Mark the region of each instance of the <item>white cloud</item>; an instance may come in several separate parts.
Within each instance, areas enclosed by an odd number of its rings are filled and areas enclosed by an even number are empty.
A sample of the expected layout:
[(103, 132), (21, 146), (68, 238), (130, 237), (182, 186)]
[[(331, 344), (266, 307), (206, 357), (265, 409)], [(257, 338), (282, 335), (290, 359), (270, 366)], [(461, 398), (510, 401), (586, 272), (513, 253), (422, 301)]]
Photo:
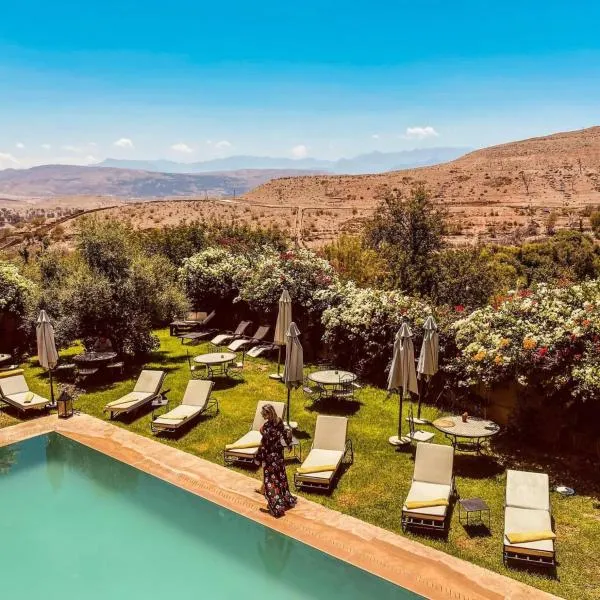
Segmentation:
[(51, 149), (51, 145), (47, 143), (45, 143), (41, 145), (41, 149), (42, 148), (46, 150), (50, 150)]
[(423, 127), (408, 127), (406, 130), (405, 137), (411, 139), (423, 139), (431, 137), (438, 137), (439, 133), (431, 126), (427, 126)]
[(19, 167), (20, 163), (14, 156), (9, 153), (0, 153), (0, 170), (8, 168), (15, 168)]
[(114, 142), (114, 146), (121, 148), (128, 149), (133, 149), (134, 145), (131, 139), (127, 138), (120, 138), (120, 139)]
[(229, 141), (225, 140), (221, 140), (215, 144), (215, 148), (219, 150), (224, 150), (228, 149), (232, 147), (232, 145)]
[(184, 153), (191, 153), (194, 151), (191, 147), (184, 143), (177, 143), (173, 145), (172, 144), (171, 149), (174, 151)]
[(294, 158), (298, 159), (305, 158), (308, 154), (308, 149), (306, 145), (300, 144), (295, 146), (291, 149), (291, 153)]
[(70, 145), (63, 145), (61, 148), (66, 151), (74, 153), (79, 153), (83, 150), (81, 148), (76, 146)]
[(18, 142), (17, 144), (16, 142), (16, 148), (20, 149), (24, 149), (25, 147), (25, 146), (22, 142)]
[(378, 134), (372, 134), (371, 138), (375, 140), (376, 140), (380, 139), (380, 135)]
[(97, 158), (91, 155), (89, 155), (85, 157), (85, 162), (88, 164), (93, 164), (99, 162)]

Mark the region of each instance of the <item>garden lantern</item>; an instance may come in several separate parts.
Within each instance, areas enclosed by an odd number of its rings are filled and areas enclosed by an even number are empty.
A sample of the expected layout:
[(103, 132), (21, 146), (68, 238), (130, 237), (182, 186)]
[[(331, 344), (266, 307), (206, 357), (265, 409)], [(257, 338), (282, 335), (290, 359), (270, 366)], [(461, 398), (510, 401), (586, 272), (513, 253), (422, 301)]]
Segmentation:
[(70, 418), (74, 413), (73, 403), (73, 399), (71, 395), (65, 390), (63, 390), (60, 395), (57, 401), (57, 409), (59, 418)]

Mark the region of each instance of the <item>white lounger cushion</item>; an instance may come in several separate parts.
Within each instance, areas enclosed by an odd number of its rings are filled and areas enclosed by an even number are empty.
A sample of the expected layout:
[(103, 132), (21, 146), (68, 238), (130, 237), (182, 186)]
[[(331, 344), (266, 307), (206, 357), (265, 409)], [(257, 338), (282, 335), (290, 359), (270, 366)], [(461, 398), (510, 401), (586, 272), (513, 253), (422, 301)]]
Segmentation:
[[(452, 486), (454, 450), (452, 446), (422, 443), (417, 443), (413, 481)], [(434, 499), (441, 496), (438, 496), (430, 499)]]
[(153, 421), (154, 424), (164, 425), (169, 426), (169, 425), (176, 426), (189, 419), (197, 415), (202, 411), (202, 407), (193, 406), (179, 405), (170, 411), (160, 416)]
[(340, 452), (345, 452), (348, 419), (346, 417), (319, 415), (316, 422), (313, 449), (326, 450), (334, 450)]
[(249, 344), (250, 344), (251, 341), (247, 339), (236, 339), (227, 347), (230, 351), (235, 352), (236, 352), (245, 346)]
[[(336, 465), (336, 470), (343, 458), (344, 451), (316, 449), (312, 449), (300, 467), (305, 468), (332, 465)], [(326, 482), (332, 478), (335, 472), (335, 471), (325, 471), (316, 473), (304, 474), (298, 473), (298, 476), (302, 479), (308, 479)]]
[[(49, 403), (49, 400), (34, 393), (30, 392), (22, 392), (14, 394), (8, 395), (7, 394), (6, 398), (23, 409), (37, 408), (42, 407)], [(25, 402), (27, 396), (31, 395), (28, 402)]]
[(232, 334), (219, 334), (211, 340), (212, 345), (218, 345), (216, 346), (222, 345), (232, 339), (235, 336)]
[(108, 409), (113, 407), (121, 409), (129, 408), (139, 403), (143, 403), (155, 395), (153, 393), (139, 392), (134, 391), (127, 394), (121, 398), (117, 400), (113, 401), (106, 405)]
[(9, 377), (0, 380), (0, 388), (2, 395), (11, 397), (9, 396), (15, 395), (21, 393), (25, 393), (29, 391), (28, 385), (23, 375), (17, 375)]
[(143, 370), (139, 376), (133, 391), (136, 392), (144, 392), (147, 394), (157, 394), (160, 390), (164, 376), (164, 371), (158, 370)]
[(531, 542), (511, 544), (506, 536), (507, 533), (523, 533), (535, 531), (552, 531), (551, 517), (549, 512), (545, 510), (536, 510), (510, 507), (506, 507), (505, 511), (504, 544), (516, 550), (545, 552), (554, 553), (554, 540), (543, 540)]
[[(245, 445), (246, 444), (255, 443), (260, 444), (262, 439), (262, 435), (259, 431), (251, 430), (235, 442), (235, 444)], [(251, 457), (255, 455), (258, 451), (258, 445), (257, 447), (248, 448), (230, 449), (225, 451), (229, 454), (242, 455), (245, 457)]]
[(433, 517), (444, 517), (448, 509), (448, 506), (425, 507), (414, 509), (409, 509), (405, 506), (407, 501), (425, 501), (436, 500), (442, 498), (449, 500), (451, 493), (451, 486), (449, 485), (413, 481), (403, 508), (403, 512), (416, 513), (423, 515), (429, 515)]
[(203, 410), (206, 406), (210, 397), (210, 394), (214, 385), (214, 382), (207, 380), (190, 380), (187, 385), (182, 401), (182, 405), (189, 406)]
[[(511, 507), (532, 509), (550, 511), (549, 484), (549, 479), (547, 474), (521, 471), (507, 470), (506, 497), (506, 506)], [(533, 529), (528, 527), (527, 532)]]

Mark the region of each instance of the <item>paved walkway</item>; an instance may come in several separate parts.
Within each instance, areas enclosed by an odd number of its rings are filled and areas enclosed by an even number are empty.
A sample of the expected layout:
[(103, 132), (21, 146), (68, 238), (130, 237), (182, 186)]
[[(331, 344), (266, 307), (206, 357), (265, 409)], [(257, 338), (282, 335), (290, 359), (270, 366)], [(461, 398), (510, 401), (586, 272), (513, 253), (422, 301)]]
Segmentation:
[(0, 430), (0, 446), (56, 430), (66, 436), (254, 520), (422, 595), (428, 598), (444, 600), (499, 600), (548, 599), (556, 597), (406, 538), (299, 497), (298, 506), (283, 518), (276, 520), (259, 510), (265, 502), (254, 492), (257, 483), (255, 479), (87, 415), (80, 414), (68, 420), (60, 420), (55, 416), (48, 416)]

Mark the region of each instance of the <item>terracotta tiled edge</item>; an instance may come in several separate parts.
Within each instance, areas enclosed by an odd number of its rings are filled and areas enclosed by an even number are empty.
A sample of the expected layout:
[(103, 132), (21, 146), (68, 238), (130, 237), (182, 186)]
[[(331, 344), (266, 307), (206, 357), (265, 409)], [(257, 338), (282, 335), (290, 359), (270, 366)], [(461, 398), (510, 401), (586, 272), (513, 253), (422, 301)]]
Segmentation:
[(388, 580), (400, 586), (432, 599), (497, 600), (547, 599), (556, 597), (419, 543), (299, 497), (298, 506), (283, 518), (277, 520), (260, 511), (264, 501), (254, 492), (256, 480), (239, 473), (87, 415), (78, 415), (71, 419), (62, 421), (52, 415), (0, 430), (0, 446), (50, 432), (55, 431), (218, 504)]

